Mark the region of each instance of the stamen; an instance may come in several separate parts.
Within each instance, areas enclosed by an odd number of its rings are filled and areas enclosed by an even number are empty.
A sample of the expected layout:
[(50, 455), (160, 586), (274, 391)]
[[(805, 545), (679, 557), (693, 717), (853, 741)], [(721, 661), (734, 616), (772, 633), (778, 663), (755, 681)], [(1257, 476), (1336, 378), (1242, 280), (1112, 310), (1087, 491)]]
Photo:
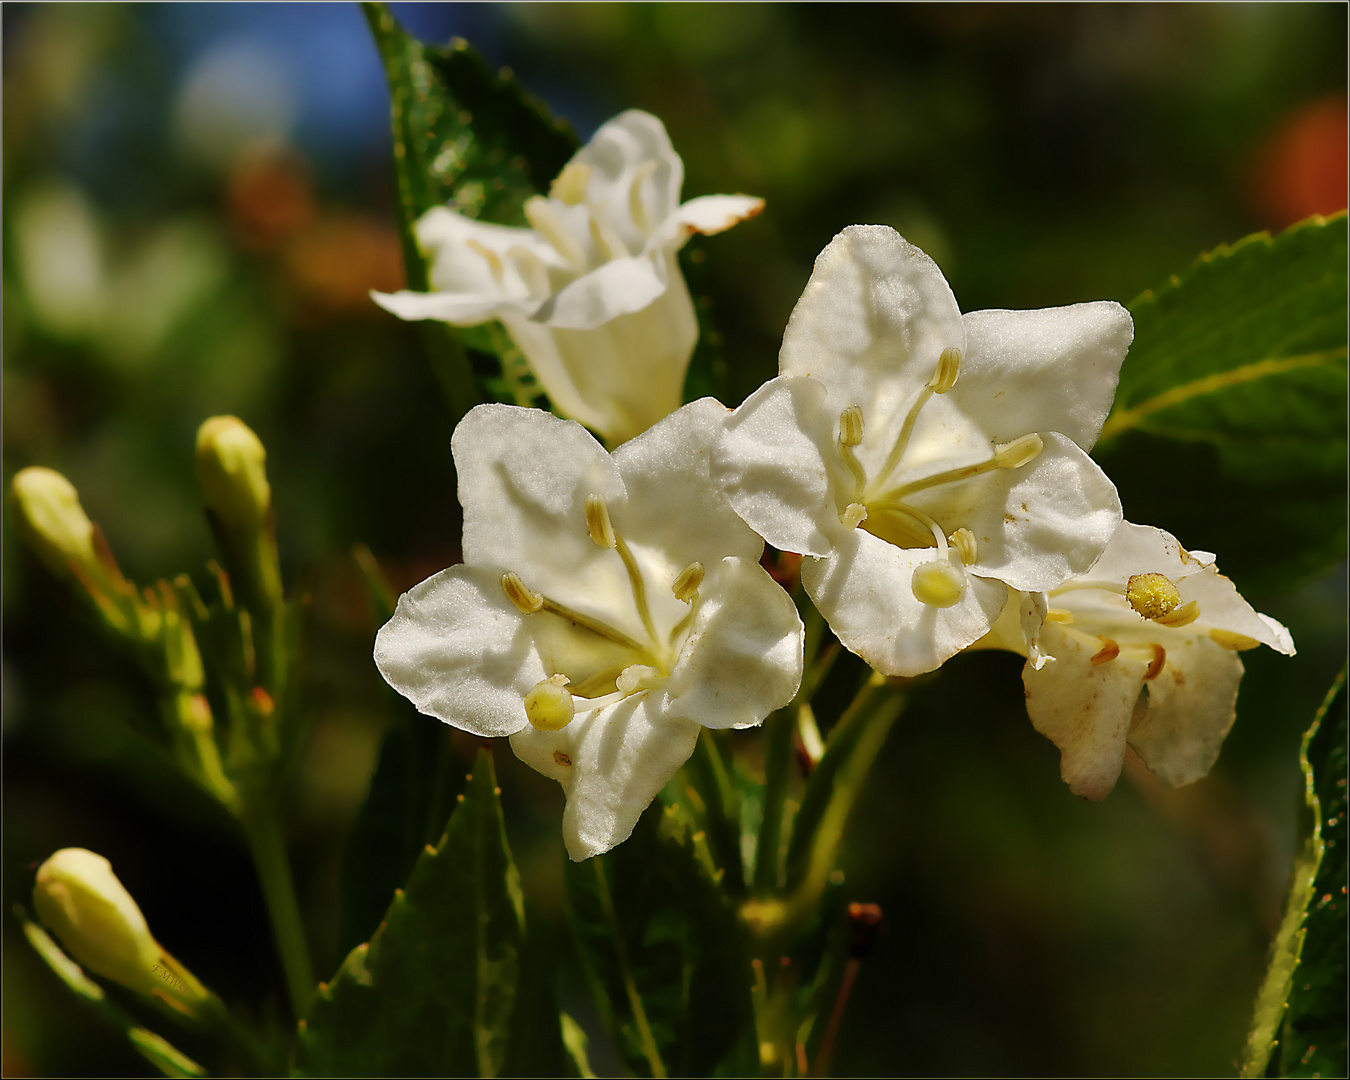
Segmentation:
[(1118, 658), (1121, 648), (1117, 642), (1104, 636), (1098, 635), (1103, 644), (1101, 650), (1092, 656), (1090, 661), (1093, 666), (1099, 666)]
[(1200, 609), (1197, 601), (1190, 601), (1164, 616), (1153, 620), (1162, 625), (1173, 628), (1179, 628), (1193, 623), (1200, 616)]
[(569, 232), (559, 214), (549, 200), (541, 196), (533, 196), (525, 202), (523, 210), (530, 226), (544, 238), (576, 273), (583, 273), (586, 269), (585, 253), (577, 239)]
[(1166, 662), (1166, 653), (1164, 648), (1154, 642), (1151, 646), (1153, 657), (1144, 675), (1144, 681), (1151, 681), (1161, 674)]
[(961, 354), (960, 350), (954, 347), (948, 347), (940, 354), (937, 367), (928, 384), (932, 389), (934, 393), (942, 394), (952, 389), (958, 379), (960, 371)]
[(662, 672), (657, 668), (646, 665), (630, 665), (619, 676), (616, 683), (618, 691), (625, 696), (631, 695), (641, 688), (645, 688), (645, 684), (662, 677)]
[(963, 527), (957, 529), (949, 538), (952, 545), (958, 553), (963, 564), (967, 566), (971, 565), (977, 560), (977, 549), (974, 534), (969, 530)]
[(627, 256), (627, 251), (621, 241), (598, 215), (592, 212), (589, 222), (590, 235), (593, 244), (604, 262)]
[(917, 600), (927, 605), (939, 608), (951, 607), (960, 601), (966, 591), (967, 579), (965, 571), (944, 558), (920, 564), (914, 571), (911, 588)]
[(851, 405), (842, 412), (840, 418), (840, 429), (839, 440), (843, 446), (852, 447), (859, 445), (862, 441), (864, 432), (864, 418), (860, 405)]
[(539, 610), (543, 607), (544, 599), (540, 594), (535, 593), (526, 587), (518, 575), (513, 572), (509, 572), (503, 575), (502, 582), (503, 587), (508, 597), (523, 614), (530, 614)]
[(587, 496), (585, 504), (585, 513), (588, 532), (593, 542), (602, 548), (611, 550), (616, 547), (616, 537), (609, 514), (606, 501), (603, 495), (593, 493)]
[(575, 708), (572, 695), (566, 688), (569, 679), (566, 675), (556, 674), (538, 684), (524, 697), (524, 706), (528, 720), (535, 728), (545, 731), (557, 731), (567, 726), (574, 718)]
[(840, 517), (841, 524), (850, 529), (857, 528), (868, 516), (867, 508), (861, 502), (850, 502)]
[(1210, 638), (1217, 644), (1225, 648), (1236, 651), (1241, 651), (1257, 647), (1261, 643), (1257, 640), (1234, 632), (1212, 627), (1208, 632)]
[(479, 255), (487, 261), (495, 282), (499, 288), (504, 287), (504, 266), (499, 255), (485, 244), (475, 238), (471, 238), (465, 241), (465, 246)]
[(993, 462), (996, 467), (1010, 470), (1020, 468), (1030, 463), (1042, 452), (1045, 443), (1037, 433), (1030, 433), (996, 448)]
[(651, 232), (651, 222), (641, 195), (642, 184), (656, 172), (657, 162), (649, 160), (643, 163), (635, 172), (629, 191), (629, 204), (630, 214), (639, 231), (645, 235)]
[(590, 182), (591, 170), (587, 164), (574, 161), (568, 163), (550, 186), (549, 196), (568, 205), (578, 205), (584, 200)]
[(656, 634), (652, 617), (646, 600), (644, 579), (634, 557), (625, 541), (618, 534), (613, 534), (615, 539), (615, 549), (623, 561), (628, 574), (637, 609), (650, 641), (656, 642)]
[(676, 598), (685, 603), (689, 603), (696, 597), (704, 576), (704, 568), (700, 562), (696, 561), (691, 563), (681, 571), (673, 583), (672, 590)]
[(1180, 605), (1180, 594), (1175, 584), (1162, 573), (1150, 572), (1131, 576), (1126, 583), (1125, 596), (1131, 608), (1145, 619), (1157, 621), (1173, 612)]
[(1046, 614), (1045, 619), (1046, 622), (1056, 623), (1068, 625), (1073, 623), (1075, 619), (1072, 612), (1064, 609), (1049, 609)]

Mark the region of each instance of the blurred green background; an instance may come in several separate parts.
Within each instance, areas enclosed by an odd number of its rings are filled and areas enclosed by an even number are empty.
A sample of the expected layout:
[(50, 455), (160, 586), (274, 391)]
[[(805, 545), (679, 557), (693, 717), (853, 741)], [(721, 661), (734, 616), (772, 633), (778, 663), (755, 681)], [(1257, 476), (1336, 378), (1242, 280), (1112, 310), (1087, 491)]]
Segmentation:
[[(239, 414), (267, 444), (284, 567), (315, 593), (314, 729), (290, 806), (292, 849), (318, 967), (334, 969), (342, 848), (389, 716), (369, 651), (376, 626), (349, 552), (367, 541), (401, 589), (455, 560), (459, 533), (446, 408), (415, 332), (370, 304), (366, 291), (400, 286), (384, 80), (358, 8), (349, 5), (5, 4), (3, 12), (3, 477), (36, 463), (69, 475), (129, 576), (143, 582), (201, 566), (211, 552), (191, 470), (195, 428), (210, 414)], [(819, 250), (848, 223), (889, 223), (935, 257), (964, 308), (1045, 306), (1105, 298), (1127, 302), (1219, 243), (1346, 205), (1346, 6), (1333, 4), (1088, 5), (392, 5), (408, 29), (431, 41), (462, 34), (586, 135), (625, 107), (660, 115), (686, 165), (685, 195), (743, 191), (767, 198), (765, 215), (693, 248), (686, 269), (715, 333), (708, 377), (732, 406), (773, 373), (782, 329)], [(889, 929), (859, 978), (840, 1036), (838, 1075), (1219, 1075), (1232, 1073), (1278, 911), (1293, 844), (1297, 740), (1345, 654), (1345, 567), (1328, 579), (1246, 591), (1251, 601), (1292, 628), (1297, 658), (1250, 652), (1237, 725), (1211, 778), (1175, 792), (1133, 768), (1103, 805), (1073, 799), (1058, 779), (1057, 753), (1025, 719), (1016, 657), (964, 655), (921, 686), (878, 766), (844, 856), (847, 898), (881, 903)], [(29, 901), (33, 864), (64, 845), (108, 855), (164, 944), (222, 995), (261, 1016), (280, 1007), (281, 980), (249, 860), (224, 814), (170, 770), (148, 740), (151, 690), (15, 538), (7, 515), (3, 540), (3, 1068), (5, 1075), (141, 1075), (142, 1061), (85, 1014), (25, 946), (8, 908)], [(559, 790), (498, 751), (512, 843), (539, 915), (561, 928)], [(1215, 550), (1240, 589), (1261, 570), (1224, 561), (1224, 532), (1243, 528), (1240, 511), (1184, 544)]]

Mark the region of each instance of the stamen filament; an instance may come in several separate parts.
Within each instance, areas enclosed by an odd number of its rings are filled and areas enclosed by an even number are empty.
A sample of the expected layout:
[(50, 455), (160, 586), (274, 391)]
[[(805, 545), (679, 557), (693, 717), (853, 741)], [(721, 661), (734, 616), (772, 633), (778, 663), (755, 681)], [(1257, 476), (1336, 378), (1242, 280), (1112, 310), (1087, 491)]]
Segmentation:
[(636, 171), (629, 190), (629, 204), (630, 214), (639, 231), (645, 235), (651, 232), (651, 223), (641, 196), (641, 189), (643, 182), (649, 178), (656, 172), (657, 162), (649, 160), (643, 163)]
[(542, 597), (542, 604), (539, 610), (559, 616), (612, 642), (633, 651), (642, 657), (655, 661), (650, 649), (626, 634), (598, 620), (557, 603), (546, 597)]
[(485, 244), (475, 238), (470, 238), (464, 242), (466, 246), (484, 259), (488, 264), (495, 282), (499, 288), (504, 288), (504, 266), (499, 255)]
[(877, 475), (877, 483), (884, 483), (899, 465), (907, 448), (918, 414), (935, 391), (931, 383), (921, 390), (910, 409), (905, 421), (885, 463)]
[(576, 273), (584, 273), (586, 269), (585, 253), (576, 238), (569, 232), (557, 211), (545, 197), (535, 196), (526, 201), (523, 209), (530, 226), (544, 238)]
[(649, 638), (654, 644), (656, 640), (656, 634), (653, 620), (647, 603), (644, 579), (634, 557), (625, 541), (615, 533), (615, 548), (623, 561), (629, 577), (637, 609)]

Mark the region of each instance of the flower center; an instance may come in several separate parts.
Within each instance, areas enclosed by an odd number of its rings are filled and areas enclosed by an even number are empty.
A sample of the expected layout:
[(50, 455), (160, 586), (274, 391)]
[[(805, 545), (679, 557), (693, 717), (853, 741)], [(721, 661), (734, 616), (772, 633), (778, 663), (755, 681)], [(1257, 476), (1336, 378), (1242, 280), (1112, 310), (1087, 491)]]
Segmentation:
[(909, 406), (905, 419), (881, 469), (870, 478), (854, 449), (864, 441), (865, 421), (861, 406), (851, 405), (840, 414), (837, 448), (854, 481), (852, 495), (839, 510), (840, 522), (851, 529), (862, 526), (877, 537), (902, 548), (937, 547), (937, 558), (916, 568), (912, 581), (913, 594), (923, 603), (940, 608), (959, 603), (966, 590), (966, 568), (978, 558), (975, 536), (963, 527), (950, 533), (931, 516), (911, 503), (911, 497), (919, 492), (966, 479), (996, 469), (1018, 469), (1030, 463), (1041, 453), (1044, 443), (1034, 432), (1004, 445), (993, 444), (990, 458), (978, 464), (950, 470), (908, 483), (891, 485), (891, 478), (902, 464), (919, 415), (933, 395), (946, 393), (954, 387), (960, 375), (961, 355), (957, 348), (943, 349), (933, 374)]
[[(1054, 598), (1070, 592), (1085, 590), (1104, 592), (1123, 597), (1134, 612), (1142, 618), (1170, 628), (1180, 628), (1195, 622), (1201, 613), (1197, 601), (1182, 603), (1178, 586), (1161, 572), (1146, 572), (1130, 576), (1125, 584), (1104, 580), (1085, 578), (1071, 581), (1051, 591), (1047, 596)], [(1074, 622), (1073, 611), (1052, 607), (1047, 614), (1047, 621), (1069, 624)]]
[(680, 651), (679, 647), (697, 615), (704, 569), (699, 562), (690, 563), (671, 582), (672, 594), (689, 608), (664, 635), (659, 633), (649, 605), (646, 579), (628, 544), (614, 528), (604, 496), (592, 494), (585, 501), (586, 532), (597, 546), (616, 553), (625, 568), (633, 601), (644, 630), (645, 641), (619, 629), (604, 620), (575, 610), (529, 588), (515, 572), (504, 573), (501, 584), (509, 599), (524, 615), (548, 614), (568, 620), (578, 631), (593, 635), (620, 647), (626, 655), (625, 662), (590, 671), (575, 680), (559, 671), (537, 684), (524, 698), (524, 708), (531, 723), (542, 730), (555, 731), (565, 727), (575, 716), (598, 711), (636, 694), (659, 688), (667, 681)]

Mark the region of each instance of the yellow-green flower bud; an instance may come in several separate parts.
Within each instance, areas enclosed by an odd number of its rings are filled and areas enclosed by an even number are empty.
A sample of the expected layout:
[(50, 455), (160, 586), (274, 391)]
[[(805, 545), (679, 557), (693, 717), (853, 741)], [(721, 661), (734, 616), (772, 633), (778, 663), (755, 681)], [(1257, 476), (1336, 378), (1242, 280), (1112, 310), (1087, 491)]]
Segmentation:
[(264, 467), (266, 452), (256, 434), (237, 417), (219, 416), (206, 420), (199, 429), (196, 446), (196, 467), (198, 480), (207, 506), (227, 528), (256, 528), (264, 521), (271, 499), (271, 492)]
[(13, 476), (11, 491), (17, 521), (34, 550), (49, 568), (61, 576), (70, 576), (72, 563), (85, 570), (95, 565), (94, 527), (82, 508), (75, 488), (63, 475), (46, 467), (28, 467)]
[(38, 869), (33, 897), (35, 909), (42, 922), (58, 936), (69, 954), (89, 971), (141, 993), (158, 994), (190, 1009), (206, 1000), (208, 993), (195, 978), (162, 948), (154, 938), (138, 905), (113, 873), (108, 859), (85, 849), (69, 848), (56, 852)]

